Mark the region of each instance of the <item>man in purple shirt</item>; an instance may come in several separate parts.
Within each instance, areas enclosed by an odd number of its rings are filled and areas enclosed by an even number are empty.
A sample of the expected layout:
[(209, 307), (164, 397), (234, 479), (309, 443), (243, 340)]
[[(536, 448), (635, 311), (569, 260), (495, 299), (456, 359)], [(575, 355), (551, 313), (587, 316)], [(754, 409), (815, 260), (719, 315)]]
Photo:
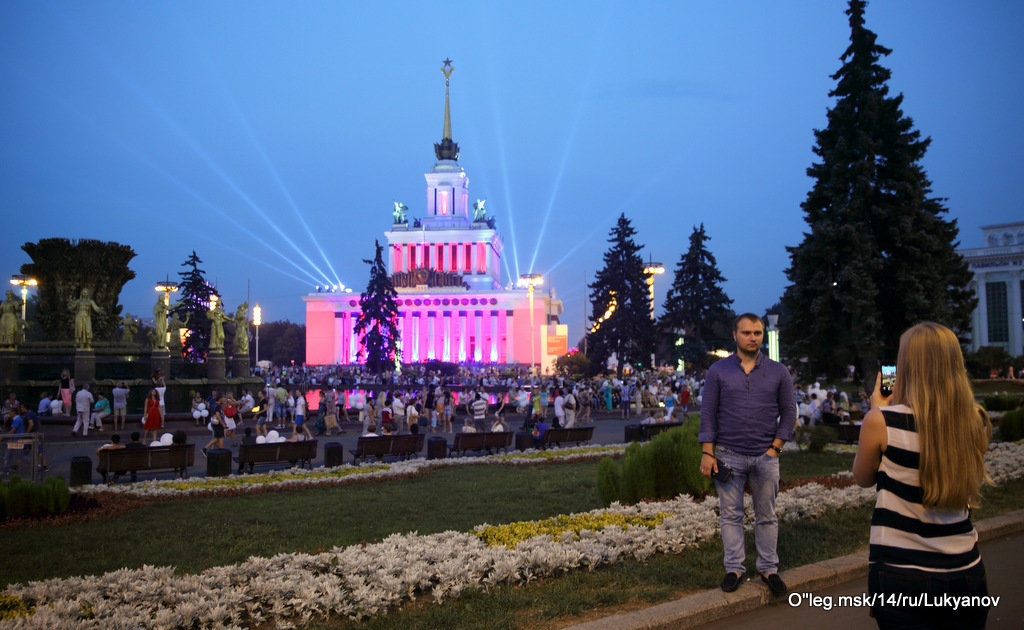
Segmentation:
[(758, 555), (756, 569), (775, 597), (784, 596), (787, 590), (777, 571), (778, 557), (776, 550), (778, 530), (775, 504), (779, 483), (779, 457), (783, 444), (793, 437), (796, 415), (796, 405), (791, 377), (786, 367), (760, 354), (764, 332), (764, 322), (756, 315), (747, 312), (735, 319), (733, 335), (737, 353), (718, 361), (708, 370), (702, 397), (699, 439), (702, 448), (701, 471), (707, 477), (719, 472), (719, 462), (733, 471), (726, 481), (717, 475), (715, 483), (720, 502), (721, 527), (726, 575), (721, 584), (722, 591), (735, 591), (743, 580), (744, 566), (743, 493), (749, 481), (755, 516), (755, 539)]

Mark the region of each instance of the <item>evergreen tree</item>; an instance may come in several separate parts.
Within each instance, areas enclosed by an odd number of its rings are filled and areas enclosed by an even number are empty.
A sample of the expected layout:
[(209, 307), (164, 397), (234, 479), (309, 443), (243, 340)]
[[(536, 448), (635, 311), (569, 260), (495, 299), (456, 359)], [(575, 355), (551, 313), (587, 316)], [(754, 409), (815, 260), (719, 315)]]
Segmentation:
[(180, 266), (188, 268), (178, 273), (180, 278), (179, 289), (180, 300), (170, 309), (171, 314), (176, 313), (180, 319), (187, 321), (188, 335), (183, 345), (183, 355), (186, 361), (195, 363), (204, 361), (209, 349), (211, 330), (211, 324), (206, 314), (210, 307), (212, 296), (220, 297), (214, 288), (206, 281), (204, 270), (197, 266), (202, 262), (193, 249), (191, 256)]
[(383, 259), (383, 247), (375, 240), (376, 255), (373, 261), (363, 259), (370, 267), (370, 277), (366, 291), (360, 295), (360, 313), (353, 330), (362, 339), (363, 349), (359, 352), (365, 353), (367, 369), (377, 374), (393, 369), (400, 339), (400, 330), (398, 324), (398, 315), (397, 294), (386, 269)]
[(850, 0), (847, 12), (851, 33), (850, 44), (842, 56), (842, 66), (832, 78), (838, 82), (829, 95), (837, 100), (828, 113), (828, 127), (816, 131), (814, 152), (820, 159), (806, 171), (815, 183), (802, 205), (810, 231), (799, 246), (788, 248), (792, 262), (786, 273), (791, 283), (786, 289), (782, 300), (789, 316), (781, 322), (783, 344), (789, 346), (790, 357), (807, 357), (811, 371), (840, 375), (848, 364), (859, 366), (865, 379), (874, 373), (878, 358), (896, 358), (899, 334), (916, 321), (931, 320), (945, 324), (959, 333), (968, 329), (975, 300), (967, 286), (971, 278), (967, 265), (955, 250), (958, 231), (955, 220), (945, 220), (945, 200), (932, 195), (931, 186), (921, 162), (931, 141), (913, 128), (913, 121), (901, 111), (902, 95), (890, 96), (887, 85), (891, 72), (877, 62), (892, 51), (876, 44), (876, 35), (864, 26), (865, 0)]
[[(731, 339), (732, 303), (721, 286), (725, 279), (717, 267), (717, 261), (705, 244), (709, 239), (702, 222), (700, 228), (694, 226), (688, 251), (681, 256), (676, 268), (674, 281), (664, 300), (664, 312), (659, 322), (670, 341), (669, 346), (675, 353), (674, 360), (682, 359), (688, 364), (704, 369), (710, 365), (709, 352), (716, 349), (727, 347)], [(673, 343), (682, 334), (684, 341), (683, 345), (677, 346)]]
[(587, 337), (587, 350), (593, 369), (600, 369), (612, 354), (616, 355), (620, 375), (625, 364), (638, 365), (648, 364), (656, 341), (651, 320), (649, 297), (643, 269), (644, 264), (639, 252), (642, 247), (634, 242), (633, 237), (636, 233), (623, 213), (610, 232), (608, 241), (612, 245), (604, 255), (604, 267), (596, 274), (594, 282), (589, 285), (593, 316), (589, 317), (593, 323)]

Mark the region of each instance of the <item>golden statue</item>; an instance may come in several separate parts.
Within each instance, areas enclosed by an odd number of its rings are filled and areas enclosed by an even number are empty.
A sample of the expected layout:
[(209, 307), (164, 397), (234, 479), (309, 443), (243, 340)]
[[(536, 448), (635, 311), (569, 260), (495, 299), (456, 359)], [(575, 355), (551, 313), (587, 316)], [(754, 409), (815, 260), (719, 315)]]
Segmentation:
[(236, 356), (241, 355), (248, 355), (248, 303), (246, 302), (237, 307), (233, 320), (235, 325), (234, 346), (234, 353)]
[(0, 305), (0, 347), (5, 347), (16, 348), (22, 340), (23, 334), (23, 323), (20, 319), (19, 315), (20, 311), (20, 301), (12, 291), (8, 290), (6, 293), (6, 298)]
[(83, 288), (78, 299), (69, 300), (69, 311), (75, 312), (74, 327), (74, 332), (76, 347), (80, 349), (90, 349), (92, 340), (92, 313), (103, 314), (102, 310), (91, 298), (91, 291), (87, 288)]
[(207, 311), (207, 316), (211, 323), (211, 333), (209, 350), (219, 350), (223, 351), (225, 338), (223, 324), (231, 319), (223, 312), (222, 303), (218, 301), (215, 307)]
[(138, 324), (130, 313), (126, 313), (122, 321), (123, 328), (122, 332), (121, 341), (122, 344), (135, 344), (135, 336), (138, 331)]

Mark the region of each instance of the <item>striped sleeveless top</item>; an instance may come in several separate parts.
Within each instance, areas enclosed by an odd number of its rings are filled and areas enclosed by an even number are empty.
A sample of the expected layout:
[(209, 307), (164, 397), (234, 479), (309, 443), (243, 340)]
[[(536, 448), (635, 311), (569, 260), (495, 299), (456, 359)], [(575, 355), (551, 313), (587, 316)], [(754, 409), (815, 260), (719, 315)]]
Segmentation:
[(920, 486), (919, 471), (920, 447), (912, 410), (904, 405), (881, 408), (886, 425), (887, 447), (882, 456), (877, 476), (877, 492), (875, 509), (871, 521), (869, 562), (927, 572), (949, 572), (967, 569), (981, 561), (977, 545), (978, 536), (970, 520), (968, 509), (952, 510), (925, 508), (922, 504), (923, 491)]

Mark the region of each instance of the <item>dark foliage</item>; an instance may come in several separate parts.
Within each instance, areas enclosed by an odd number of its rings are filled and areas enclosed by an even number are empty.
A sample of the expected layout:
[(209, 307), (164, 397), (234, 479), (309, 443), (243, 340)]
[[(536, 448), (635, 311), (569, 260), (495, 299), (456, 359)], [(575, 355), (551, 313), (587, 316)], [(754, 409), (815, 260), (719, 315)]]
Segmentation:
[(374, 260), (363, 259), (370, 267), (370, 277), (366, 291), (361, 294), (360, 300), (361, 311), (353, 330), (362, 340), (367, 369), (378, 374), (394, 369), (400, 336), (398, 317), (397, 294), (392, 283), (383, 260), (383, 247), (375, 240), (376, 251)]
[(211, 331), (211, 323), (206, 314), (209, 309), (212, 295), (221, 298), (214, 288), (206, 280), (205, 271), (197, 266), (202, 262), (194, 250), (181, 266), (187, 269), (178, 273), (181, 280), (178, 293), (179, 300), (169, 311), (177, 314), (183, 321), (187, 317), (189, 333), (182, 347), (184, 360), (195, 363), (204, 361), (209, 350)]

